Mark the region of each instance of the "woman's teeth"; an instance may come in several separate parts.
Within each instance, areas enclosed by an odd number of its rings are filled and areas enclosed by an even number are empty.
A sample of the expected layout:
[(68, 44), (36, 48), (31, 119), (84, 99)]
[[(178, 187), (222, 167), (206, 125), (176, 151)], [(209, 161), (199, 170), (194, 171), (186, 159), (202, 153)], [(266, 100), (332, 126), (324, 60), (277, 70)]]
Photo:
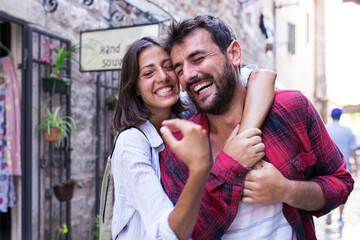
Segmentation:
[(171, 87), (165, 87), (167, 88), (162, 88), (156, 91), (156, 94), (161, 95), (165, 95), (169, 93), (172, 89)]

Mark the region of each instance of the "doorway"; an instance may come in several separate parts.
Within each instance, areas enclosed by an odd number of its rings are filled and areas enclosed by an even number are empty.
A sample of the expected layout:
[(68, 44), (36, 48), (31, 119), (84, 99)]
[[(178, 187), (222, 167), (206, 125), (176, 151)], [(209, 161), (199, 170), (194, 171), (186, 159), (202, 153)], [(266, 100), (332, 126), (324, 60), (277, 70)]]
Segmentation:
[(13, 239), (21, 239), (21, 218), (22, 214), (21, 207), (22, 186), (21, 151), (21, 103), (21, 89), (22, 79), (24, 75), (22, 68), (23, 64), (22, 60), (23, 52), (23, 32), (25, 23), (4, 14), (0, 12), (0, 166), (0, 239), (8, 240)]
[[(42, 117), (42, 111), (45, 100), (49, 98), (53, 99), (47, 102), (50, 109), (60, 106), (64, 114), (70, 115), (70, 95), (44, 92), (41, 82), (46, 65), (40, 60), (44, 51), (43, 41), (52, 42), (56, 47), (68, 49), (71, 44), (69, 40), (35, 28), (29, 27), (27, 23), (0, 11), (0, 38), (2, 47), (0, 51), (1, 57), (10, 56), (13, 62), (15, 74), (18, 78), (20, 89), (21, 109), (20, 113), (21, 125), (20, 129), (21, 151), (20, 155), (21, 173), (14, 177), (14, 185), (16, 201), (16, 206), (8, 209), (7, 213), (0, 213), (0, 239), (4, 240), (19, 239), (27, 240), (38, 239), (52, 239), (59, 225), (66, 224), (68, 228), (68, 234), (64, 237), (71, 240), (71, 207), (70, 202), (58, 202), (50, 190), (55, 180), (68, 179), (71, 173), (71, 169), (67, 164), (70, 159), (70, 151), (55, 151), (55, 144), (44, 142), (42, 135), (35, 131), (36, 127)], [(71, 77), (71, 65), (68, 61), (66, 71), (67, 77)], [(68, 148), (71, 149), (71, 141)]]

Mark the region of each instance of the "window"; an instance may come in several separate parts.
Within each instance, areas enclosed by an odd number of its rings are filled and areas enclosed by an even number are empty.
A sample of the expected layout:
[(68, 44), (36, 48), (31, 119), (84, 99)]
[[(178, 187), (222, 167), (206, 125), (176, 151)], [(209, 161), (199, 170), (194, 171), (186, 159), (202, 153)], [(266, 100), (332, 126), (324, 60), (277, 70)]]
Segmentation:
[(295, 25), (291, 23), (288, 23), (288, 53), (291, 54), (295, 54)]
[(307, 13), (307, 36), (306, 34), (307, 40), (306, 38), (307, 42), (308, 44), (309, 42), (309, 36), (310, 32), (309, 34), (310, 30), (310, 20), (309, 13)]

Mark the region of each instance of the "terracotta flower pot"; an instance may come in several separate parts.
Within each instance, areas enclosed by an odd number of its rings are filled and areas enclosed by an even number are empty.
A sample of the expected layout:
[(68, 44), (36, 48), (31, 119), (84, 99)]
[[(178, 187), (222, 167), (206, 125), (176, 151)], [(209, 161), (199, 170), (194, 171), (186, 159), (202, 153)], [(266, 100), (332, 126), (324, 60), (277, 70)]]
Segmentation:
[(59, 140), (60, 136), (60, 129), (56, 128), (51, 128), (50, 131), (50, 135), (49, 135), (47, 130), (44, 131), (45, 136), (45, 140), (49, 142), (57, 142)]
[(72, 199), (74, 191), (74, 183), (72, 182), (63, 182), (63, 183), (56, 185), (55, 185), (52, 187), (55, 195), (59, 201), (67, 201)]

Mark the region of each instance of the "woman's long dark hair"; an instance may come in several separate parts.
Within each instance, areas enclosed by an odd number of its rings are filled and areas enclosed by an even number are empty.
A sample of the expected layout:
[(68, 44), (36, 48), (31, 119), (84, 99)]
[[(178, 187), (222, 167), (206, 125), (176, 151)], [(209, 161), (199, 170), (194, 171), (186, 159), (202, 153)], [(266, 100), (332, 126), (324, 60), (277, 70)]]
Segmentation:
[[(155, 45), (161, 47), (163, 46), (158, 41), (153, 38), (145, 37), (136, 41), (130, 46), (125, 55), (122, 62), (121, 80), (120, 82), (119, 93), (113, 123), (114, 129), (117, 131), (121, 131), (121, 129), (142, 124), (150, 118), (151, 114), (150, 110), (145, 105), (141, 96), (138, 96), (136, 92), (136, 87), (139, 77), (139, 55), (146, 49)], [(178, 113), (186, 110), (184, 103), (179, 99), (172, 107), (172, 111)]]

